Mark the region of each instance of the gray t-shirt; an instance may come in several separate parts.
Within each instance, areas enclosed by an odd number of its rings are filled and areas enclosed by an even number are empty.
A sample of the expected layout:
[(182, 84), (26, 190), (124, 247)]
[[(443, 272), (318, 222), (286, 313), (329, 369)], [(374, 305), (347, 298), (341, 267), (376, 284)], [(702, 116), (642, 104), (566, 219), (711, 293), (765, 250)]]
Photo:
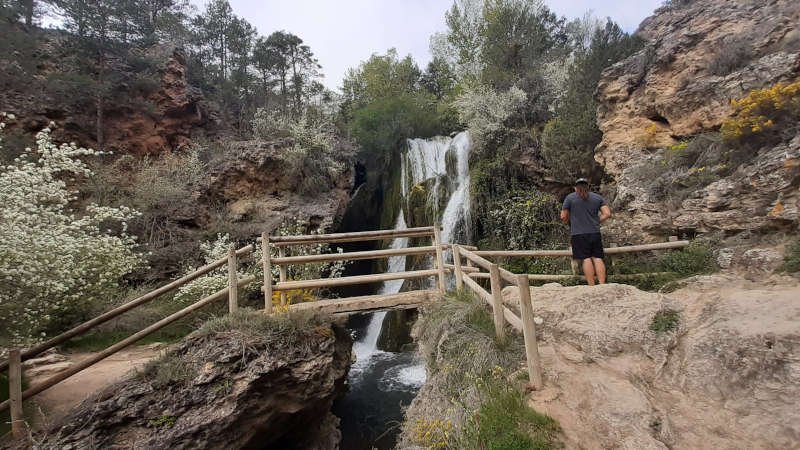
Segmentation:
[(600, 208), (607, 204), (603, 197), (591, 191), (587, 200), (583, 200), (576, 192), (572, 192), (565, 198), (562, 209), (570, 211), (570, 231), (571, 235), (598, 233), (600, 232), (599, 213)]

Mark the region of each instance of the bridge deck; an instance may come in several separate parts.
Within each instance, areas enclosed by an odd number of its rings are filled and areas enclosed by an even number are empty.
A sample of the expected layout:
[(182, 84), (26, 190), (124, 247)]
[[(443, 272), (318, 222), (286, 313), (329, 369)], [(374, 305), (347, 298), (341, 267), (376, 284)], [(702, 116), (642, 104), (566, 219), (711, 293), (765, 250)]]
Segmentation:
[(442, 294), (437, 290), (417, 290), (393, 294), (375, 295), (325, 300), (296, 304), (289, 307), (293, 311), (319, 311), (332, 314), (345, 314), (380, 311), (390, 309), (407, 309), (419, 307), (440, 299)]

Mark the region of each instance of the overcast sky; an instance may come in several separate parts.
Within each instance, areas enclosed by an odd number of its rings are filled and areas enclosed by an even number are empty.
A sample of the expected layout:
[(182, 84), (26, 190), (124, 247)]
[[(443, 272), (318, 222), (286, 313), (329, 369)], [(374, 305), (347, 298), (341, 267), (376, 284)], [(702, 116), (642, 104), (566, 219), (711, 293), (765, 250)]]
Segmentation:
[[(323, 67), (325, 85), (333, 89), (338, 88), (347, 69), (354, 67), (374, 53), (383, 53), (394, 46), (402, 57), (410, 53), (422, 69), (430, 61), (429, 38), (434, 32), (445, 30), (444, 13), (452, 4), (452, 0), (229, 0), (235, 14), (246, 19), (257, 28), (259, 33), (265, 36), (276, 30), (285, 30), (297, 35), (309, 45)], [(634, 31), (640, 22), (662, 4), (664, 0), (545, 0), (549, 7), (558, 14), (571, 18), (579, 17), (591, 9), (599, 17), (609, 16), (627, 31)], [(192, 0), (199, 10), (203, 11), (206, 0)]]

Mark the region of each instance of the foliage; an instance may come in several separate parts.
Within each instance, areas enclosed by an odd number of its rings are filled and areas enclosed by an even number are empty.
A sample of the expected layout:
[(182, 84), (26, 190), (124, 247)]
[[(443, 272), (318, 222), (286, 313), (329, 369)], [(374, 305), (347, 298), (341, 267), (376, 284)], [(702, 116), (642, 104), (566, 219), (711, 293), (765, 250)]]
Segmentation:
[[(180, 287), (173, 300), (182, 304), (189, 304), (227, 287), (228, 281), (227, 267), (225, 266)], [(343, 260), (329, 263), (311, 263), (287, 266), (287, 280), (313, 279), (327, 277), (336, 278), (341, 276), (346, 264)], [(201, 243), (201, 250), (204, 255), (205, 263), (208, 264), (227, 256), (229, 249), (235, 246), (228, 235), (218, 235), (215, 241)], [(282, 305), (280, 293), (273, 294), (273, 305), (280, 311), (285, 311), (289, 305), (302, 302), (313, 301), (325, 293), (319, 290), (287, 290), (287, 303)], [(263, 266), (261, 262), (261, 246), (258, 247), (252, 258), (239, 264), (238, 278), (253, 276), (263, 279)], [(297, 219), (283, 224), (274, 234), (281, 236), (305, 234), (305, 233), (318, 234), (320, 230), (308, 230), (308, 224)], [(292, 256), (327, 254), (329, 250), (328, 244), (314, 244), (312, 245), (293, 247)], [(261, 287), (255, 282), (242, 291), (244, 295), (255, 294)], [(279, 266), (273, 266), (271, 276), (276, 280), (279, 275)], [(187, 268), (186, 273), (192, 272), (195, 268)], [(277, 257), (277, 251), (273, 248), (275, 252), (272, 256)], [(342, 252), (340, 247), (335, 251)]]
[[(0, 319), (6, 325), (2, 333), (13, 345), (27, 346), (78, 321), (96, 305), (107, 303), (118, 293), (119, 278), (140, 264), (140, 257), (134, 253), (135, 238), (127, 234), (127, 222), (136, 216), (136, 212), (127, 207), (112, 208), (91, 204), (82, 209), (74, 205), (77, 192), (68, 189), (67, 182), (92, 174), (80, 157), (98, 155), (96, 151), (71, 144), (56, 145), (51, 138), (51, 128), (46, 128), (36, 135), (36, 147), (27, 149), (11, 164), (0, 168), (0, 235), (0, 274), (4, 287), (0, 295)], [(4, 114), (2, 119), (14, 119)], [(0, 122), (0, 131), (6, 125)]]
[(497, 370), (492, 377), (478, 380), (482, 396), (481, 405), (463, 431), (460, 448), (468, 449), (507, 450), (544, 450), (558, 447), (557, 434), (559, 430), (558, 423), (552, 418), (527, 407), (525, 395), (506, 381), (502, 370)]
[(616, 24), (608, 19), (605, 24), (591, 23), (586, 27), (594, 27), (592, 31), (587, 30), (577, 33), (583, 37), (576, 37), (578, 47), (574, 54), (574, 59), (568, 70), (564, 93), (556, 107), (556, 117), (546, 124), (542, 137), (542, 157), (557, 179), (568, 180), (580, 176), (589, 177), (595, 173), (594, 149), (600, 141), (602, 136), (596, 122), (597, 103), (594, 97), (594, 92), (604, 69), (637, 51), (641, 46), (641, 40), (626, 33)]
[(662, 309), (656, 313), (652, 320), (649, 329), (657, 333), (665, 333), (674, 330), (679, 326), (680, 316), (677, 311), (670, 309)]
[(477, 85), (465, 89), (454, 101), (454, 105), (458, 111), (460, 121), (466, 125), (469, 131), (476, 150), (480, 151), (486, 147), (501, 140), (507, 131), (506, 121), (515, 114), (519, 112), (527, 97), (524, 91), (515, 86), (504, 92), (498, 92), (490, 87), (482, 85)]
[(793, 136), (800, 118), (800, 80), (792, 83), (778, 83), (769, 88), (751, 90), (745, 98), (731, 100), (731, 104), (734, 109), (734, 115), (722, 123), (721, 130), (722, 137), (729, 141), (742, 141), (762, 136), (771, 136), (785, 134)]
[(173, 427), (177, 419), (175, 416), (167, 415), (163, 415), (152, 419), (148, 421), (148, 425), (155, 428), (169, 428)]
[(414, 443), (421, 446), (427, 450), (452, 448), (454, 438), (455, 434), (453, 428), (453, 424), (451, 420), (417, 418), (414, 422), (412, 431)]
[(752, 51), (751, 47), (746, 40), (739, 38), (728, 38), (716, 49), (709, 64), (709, 70), (713, 75), (724, 76), (729, 74), (742, 67), (750, 60)]
[(663, 269), (659, 271), (675, 272), (680, 275), (685, 276), (710, 273), (714, 270), (715, 266), (713, 253), (709, 245), (700, 241), (694, 241), (679, 251), (665, 252), (660, 256), (658, 264)]
[(786, 251), (784, 257), (784, 261), (782, 269), (786, 271), (791, 273), (800, 272), (800, 239), (796, 239), (796, 240), (787, 246)]
[[(560, 205), (556, 198), (550, 194), (535, 190), (512, 192), (506, 197), (496, 202), (493, 210), (489, 213), (488, 228), (493, 230), (494, 236), (497, 242), (503, 242), (502, 247), (510, 249), (537, 249), (546, 248), (554, 242), (566, 242), (566, 229), (559, 219)], [(506, 233), (510, 228), (515, 233)]]

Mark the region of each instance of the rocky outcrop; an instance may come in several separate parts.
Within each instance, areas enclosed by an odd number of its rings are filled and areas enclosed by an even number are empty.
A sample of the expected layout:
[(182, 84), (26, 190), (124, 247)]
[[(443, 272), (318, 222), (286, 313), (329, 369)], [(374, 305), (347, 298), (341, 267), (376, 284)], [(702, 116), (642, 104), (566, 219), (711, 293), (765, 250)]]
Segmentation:
[[(225, 153), (212, 163), (207, 186), (203, 198), (205, 203), (225, 205), (229, 217), (240, 236), (250, 237), (274, 230), (284, 221), (294, 219), (306, 222), (311, 229), (334, 230), (338, 227), (350, 200), (350, 194), (354, 181), (353, 164), (347, 155), (352, 153), (347, 147), (347, 142), (340, 141), (333, 153), (343, 155), (340, 161), (333, 161), (322, 171), (312, 172), (308, 169), (313, 165), (297, 160), (292, 142), (288, 139), (269, 142), (261, 141), (236, 141), (228, 144)], [(308, 193), (310, 183), (313, 191)]]
[[(543, 322), (537, 326), (546, 387), (532, 394), (530, 406), (559, 420), (567, 448), (601, 449), (614, 448), (658, 449), (677, 448), (795, 448), (800, 442), (800, 413), (795, 404), (800, 392), (800, 325), (800, 306), (796, 301), (800, 291), (793, 279), (776, 278), (768, 282), (751, 283), (719, 275), (695, 279), (686, 287), (668, 295), (642, 292), (633, 287), (621, 285), (564, 287), (554, 284), (532, 289), (534, 312)], [(657, 313), (668, 310), (678, 312), (674, 330), (664, 325), (665, 332), (650, 328)], [(516, 287), (504, 290), (504, 299), (515, 307), (518, 300)]]
[(654, 235), (721, 230), (732, 232), (798, 228), (800, 172), (800, 137), (752, 151), (753, 156), (715, 182), (699, 186), (675, 207), (652, 195), (653, 174), (640, 169), (659, 156), (665, 147), (706, 132), (716, 132), (733, 111), (729, 100), (746, 96), (751, 90), (800, 79), (800, 33), (796, 26), (800, 18), (800, 6), (793, 0), (740, 1), (691, 0), (664, 7), (642, 23), (638, 32), (647, 42), (643, 50), (607, 69), (598, 87), (598, 124), (604, 136), (596, 151), (596, 158), (614, 180), (616, 209), (623, 214), (625, 226), (615, 231), (622, 236), (634, 229), (633, 241)]
[(337, 449), (339, 440), (338, 420), (330, 411), (334, 398), (342, 388), (351, 360), (351, 339), (345, 330), (320, 318), (302, 319), (268, 318), (257, 312), (218, 320), (190, 337), (175, 349), (134, 377), (112, 386), (85, 402), (63, 420), (64, 425), (50, 431), (47, 439), (60, 448), (123, 448), (184, 449), (195, 448), (218, 449), (244, 448), (277, 449)]

